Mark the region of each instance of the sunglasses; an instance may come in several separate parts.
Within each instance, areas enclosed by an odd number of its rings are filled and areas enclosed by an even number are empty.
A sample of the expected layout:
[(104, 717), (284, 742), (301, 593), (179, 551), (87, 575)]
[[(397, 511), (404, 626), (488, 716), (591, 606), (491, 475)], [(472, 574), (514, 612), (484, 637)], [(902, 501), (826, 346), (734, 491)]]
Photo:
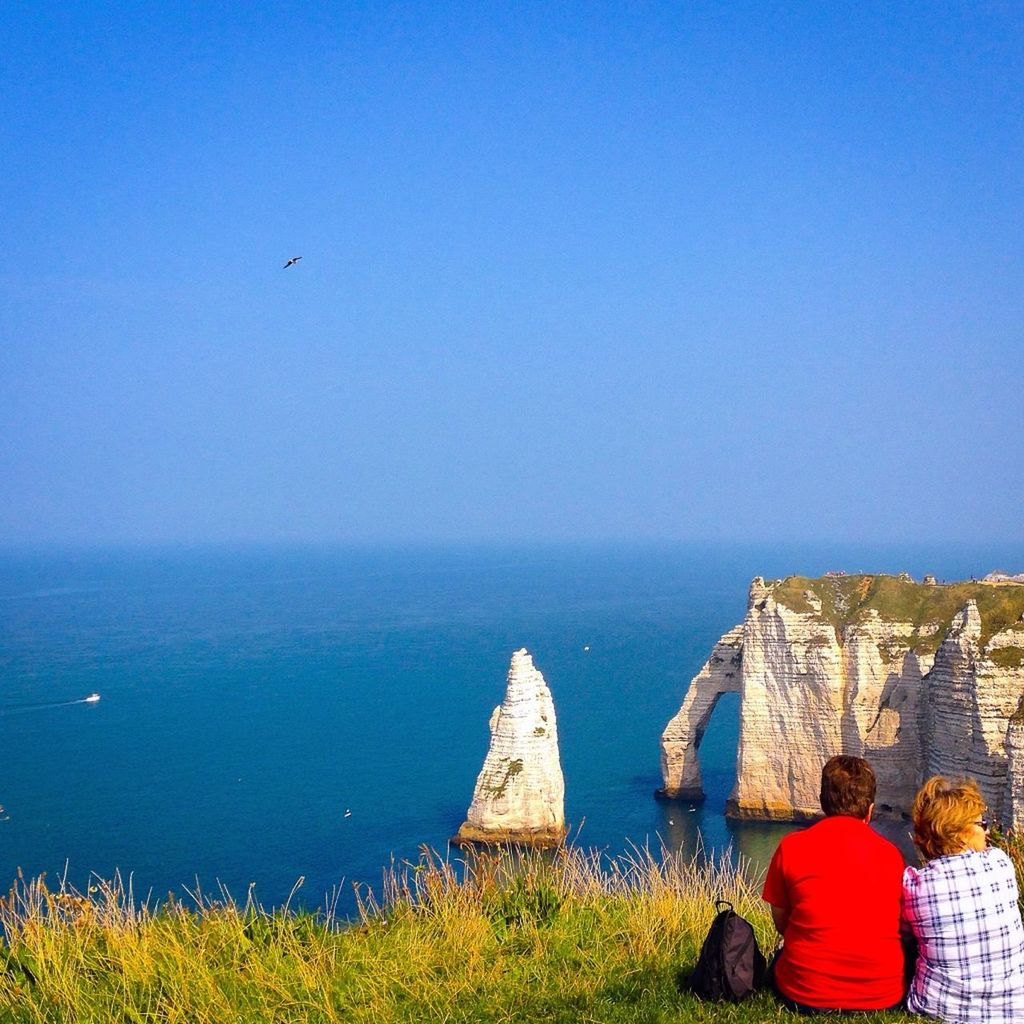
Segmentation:
[(984, 816), (974, 823), (982, 829), (982, 830), (988, 832), (990, 823), (988, 816)]

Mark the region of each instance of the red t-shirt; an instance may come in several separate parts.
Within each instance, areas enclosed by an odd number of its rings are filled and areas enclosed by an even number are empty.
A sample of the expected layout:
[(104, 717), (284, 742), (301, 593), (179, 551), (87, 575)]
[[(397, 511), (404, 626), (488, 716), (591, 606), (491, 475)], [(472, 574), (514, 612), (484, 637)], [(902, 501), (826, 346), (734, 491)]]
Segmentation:
[(789, 913), (782, 952), (775, 964), (775, 979), (780, 992), (796, 1003), (819, 1008), (844, 1009), (883, 1009), (897, 1004), (904, 996), (903, 973), (904, 961), (900, 937), (901, 885), (905, 861), (895, 846), (875, 833), (865, 822), (848, 816), (831, 816), (782, 839), (769, 866), (762, 894), (763, 900)]

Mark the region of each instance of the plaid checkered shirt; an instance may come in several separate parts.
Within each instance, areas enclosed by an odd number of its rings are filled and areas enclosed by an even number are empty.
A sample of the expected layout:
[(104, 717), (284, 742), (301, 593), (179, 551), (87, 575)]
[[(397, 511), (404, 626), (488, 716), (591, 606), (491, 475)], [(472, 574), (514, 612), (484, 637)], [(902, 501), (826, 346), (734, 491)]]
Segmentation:
[(1022, 1024), (1024, 1020), (1024, 929), (1018, 905), (1018, 892), (1013, 864), (1003, 851), (992, 848), (937, 858), (921, 868), (906, 868), (903, 883), (903, 914), (919, 944), (919, 956), (907, 1000), (909, 1010), (952, 1024)]

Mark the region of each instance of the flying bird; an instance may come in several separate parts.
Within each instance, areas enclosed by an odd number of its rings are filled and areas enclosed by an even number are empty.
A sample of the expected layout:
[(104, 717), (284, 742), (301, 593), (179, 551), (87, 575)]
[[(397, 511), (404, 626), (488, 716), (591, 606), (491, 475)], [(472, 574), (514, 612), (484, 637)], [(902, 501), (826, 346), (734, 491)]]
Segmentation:
[(286, 269), (298, 263), (303, 257), (301, 256), (291, 257), (284, 265), (282, 269)]

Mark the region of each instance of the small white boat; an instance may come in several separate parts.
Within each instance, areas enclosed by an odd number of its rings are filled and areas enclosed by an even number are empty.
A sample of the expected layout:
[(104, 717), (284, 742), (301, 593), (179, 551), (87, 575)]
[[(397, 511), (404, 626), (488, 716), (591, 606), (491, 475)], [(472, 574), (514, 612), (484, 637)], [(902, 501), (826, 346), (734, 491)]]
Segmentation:
[(90, 703), (94, 703), (100, 701), (101, 697), (99, 693), (93, 692), (84, 698), (84, 702)]

